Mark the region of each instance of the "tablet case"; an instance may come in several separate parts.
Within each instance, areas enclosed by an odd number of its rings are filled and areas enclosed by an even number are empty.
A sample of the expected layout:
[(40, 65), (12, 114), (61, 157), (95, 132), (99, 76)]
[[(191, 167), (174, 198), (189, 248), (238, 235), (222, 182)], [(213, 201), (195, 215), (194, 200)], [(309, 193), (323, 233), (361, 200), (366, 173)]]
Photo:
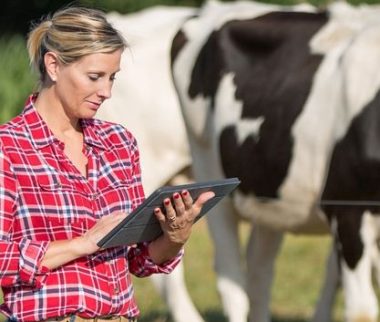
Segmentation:
[(240, 183), (239, 178), (228, 178), (226, 179), (194, 183), (174, 186), (165, 186), (157, 189), (138, 207), (134, 210), (119, 224), (104, 237), (99, 241), (97, 245), (102, 248), (114, 247), (124, 245), (131, 245), (139, 242), (150, 241), (161, 235), (162, 231), (159, 223), (154, 214), (154, 210), (157, 206), (163, 209), (163, 200), (166, 198), (172, 198), (173, 193), (181, 191), (185, 189), (189, 191), (194, 201), (196, 200), (201, 193), (208, 191), (213, 191), (216, 195), (204, 204), (200, 213), (197, 217), (195, 221), (197, 221), (203, 216), (223, 198), (235, 189)]

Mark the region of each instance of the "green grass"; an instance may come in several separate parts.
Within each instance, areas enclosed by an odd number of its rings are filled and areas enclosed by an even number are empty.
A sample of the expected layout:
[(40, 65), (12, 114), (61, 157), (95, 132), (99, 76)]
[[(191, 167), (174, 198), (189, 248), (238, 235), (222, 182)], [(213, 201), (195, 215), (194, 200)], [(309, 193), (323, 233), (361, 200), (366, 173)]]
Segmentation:
[[(317, 301), (324, 273), (326, 257), (329, 249), (330, 241), (327, 236), (299, 236), (287, 235), (276, 264), (276, 274), (272, 290), (273, 294), (271, 308), (274, 322), (303, 322), (310, 321)], [(222, 309), (216, 289), (215, 275), (212, 269), (212, 247), (204, 220), (194, 228), (193, 234), (186, 248), (185, 267), (187, 284), (193, 301), (207, 322), (227, 322), (223, 315)], [(162, 301), (148, 279), (134, 279), (138, 301), (142, 312), (141, 322), (168, 322), (172, 321)], [(342, 302), (339, 295), (334, 315), (334, 322), (342, 321)]]
[[(325, 267), (325, 261), (330, 243), (329, 238), (325, 236), (297, 236), (287, 235), (276, 264), (276, 274), (272, 291), (273, 292), (271, 307), (274, 322), (303, 322), (310, 321), (318, 296)], [(215, 274), (212, 268), (213, 249), (207, 230), (206, 222), (202, 220), (194, 227), (192, 236), (186, 247), (185, 266), (185, 271), (188, 289), (193, 300), (206, 322), (227, 322), (223, 314), (216, 288)], [(162, 299), (158, 295), (150, 280), (146, 278), (142, 279), (133, 278), (136, 290), (136, 295), (142, 314), (138, 322), (168, 322), (172, 321)], [(339, 296), (334, 315), (334, 322), (342, 321), (342, 305), (341, 296)]]

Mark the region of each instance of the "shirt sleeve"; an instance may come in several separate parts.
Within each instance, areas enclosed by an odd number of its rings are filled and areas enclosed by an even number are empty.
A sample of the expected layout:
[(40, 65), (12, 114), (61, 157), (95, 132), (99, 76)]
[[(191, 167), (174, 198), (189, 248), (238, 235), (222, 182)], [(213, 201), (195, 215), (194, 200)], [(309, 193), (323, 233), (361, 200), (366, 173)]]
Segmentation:
[(0, 148), (0, 285), (3, 287), (10, 287), (22, 285), (29, 285), (36, 288), (42, 287), (43, 283), (47, 276), (48, 269), (44, 267), (40, 268), (42, 259), (48, 247), (48, 242), (37, 242), (24, 238), (17, 242), (12, 240), (13, 219), (17, 209), (17, 181), (13, 173), (11, 165), (4, 153)]
[(149, 255), (148, 247), (149, 243), (142, 243), (130, 248), (128, 253), (129, 269), (131, 273), (138, 277), (145, 277), (157, 273), (163, 273), (167, 274), (171, 273), (178, 264), (182, 258), (184, 254), (183, 247), (181, 250), (174, 258), (159, 265), (155, 264)]

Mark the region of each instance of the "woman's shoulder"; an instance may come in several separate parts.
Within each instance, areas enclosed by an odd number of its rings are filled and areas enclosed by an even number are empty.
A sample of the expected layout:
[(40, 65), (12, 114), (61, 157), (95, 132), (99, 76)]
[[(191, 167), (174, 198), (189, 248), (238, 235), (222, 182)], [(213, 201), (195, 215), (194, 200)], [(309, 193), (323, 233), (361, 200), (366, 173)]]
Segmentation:
[(26, 146), (22, 143), (26, 141), (27, 135), (23, 121), (20, 114), (7, 122), (0, 125), (0, 149), (1, 153), (8, 153), (5, 151), (11, 150), (15, 151), (21, 148)]
[(25, 132), (25, 128), (22, 117), (21, 115), (16, 116), (10, 120), (2, 124), (0, 124), (0, 138), (4, 138), (4, 136), (11, 136), (15, 137), (19, 135), (20, 133), (24, 133)]
[(1, 124), (0, 125), (0, 131), (4, 130), (8, 130), (10, 129), (14, 130), (18, 128), (21, 129), (23, 128), (23, 120), (21, 114), (15, 116), (11, 119), (8, 121)]

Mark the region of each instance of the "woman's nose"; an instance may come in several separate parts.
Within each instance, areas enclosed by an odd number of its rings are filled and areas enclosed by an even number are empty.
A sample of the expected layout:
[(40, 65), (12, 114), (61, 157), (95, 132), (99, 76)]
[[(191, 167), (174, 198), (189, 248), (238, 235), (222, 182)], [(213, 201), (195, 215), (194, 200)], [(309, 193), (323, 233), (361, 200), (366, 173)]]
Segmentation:
[(107, 99), (111, 97), (112, 83), (111, 84), (107, 83), (109, 84), (104, 84), (98, 89), (97, 94), (101, 97), (105, 99)]

